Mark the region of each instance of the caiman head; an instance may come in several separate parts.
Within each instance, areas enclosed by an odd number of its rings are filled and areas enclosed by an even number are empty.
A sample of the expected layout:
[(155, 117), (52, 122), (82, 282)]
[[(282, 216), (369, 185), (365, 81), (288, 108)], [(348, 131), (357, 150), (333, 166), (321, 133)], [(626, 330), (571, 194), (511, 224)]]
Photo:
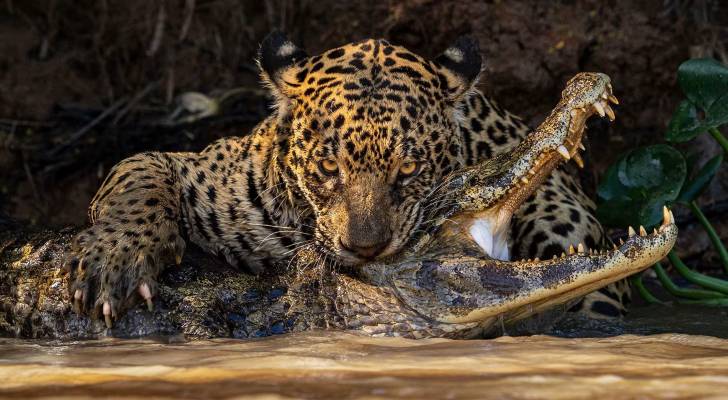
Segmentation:
[(531, 260), (509, 261), (495, 245), (507, 232), (511, 216), (561, 162), (572, 159), (581, 164), (578, 154), (586, 120), (594, 114), (615, 118), (609, 103), (616, 103), (608, 76), (600, 73), (580, 73), (569, 81), (560, 101), (546, 120), (511, 151), (484, 162), (449, 175), (437, 191), (432, 194), (429, 219), (435, 222), (411, 244), (412, 251), (399, 260), (369, 265), (364, 268), (365, 277), (377, 286), (390, 288), (404, 305), (436, 324), (487, 324), (499, 318), (508, 322), (516, 321), (558, 304), (562, 304), (648, 267), (665, 256), (675, 243), (677, 231), (672, 214), (666, 207), (661, 226), (649, 234), (640, 226), (638, 235), (630, 226), (628, 238), (618, 246), (605, 250), (587, 250), (582, 244), (551, 260)]

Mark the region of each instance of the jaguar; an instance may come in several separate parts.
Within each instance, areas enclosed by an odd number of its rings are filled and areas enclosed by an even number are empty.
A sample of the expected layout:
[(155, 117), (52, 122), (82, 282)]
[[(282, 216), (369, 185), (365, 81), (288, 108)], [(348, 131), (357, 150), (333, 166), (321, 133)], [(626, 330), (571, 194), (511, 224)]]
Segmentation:
[[(274, 98), (274, 110), (249, 135), (220, 139), (198, 153), (144, 152), (121, 161), (110, 171), (88, 208), (91, 225), (76, 236), (68, 263), (73, 272), (70, 293), (77, 312), (103, 315), (108, 327), (128, 309), (144, 300), (152, 308), (159, 275), (168, 264), (180, 263), (189, 242), (255, 274), (263, 274), (292, 259), (299, 249), (312, 247), (326, 259), (350, 268), (387, 261), (406, 251), (411, 239), (424, 232), (435, 194), (450, 174), (511, 152), (527, 138), (528, 125), (475, 88), (484, 66), (477, 41), (463, 36), (432, 60), (381, 39), (368, 39), (309, 56), (282, 33), (274, 31), (261, 42), (258, 61), (263, 82)], [(559, 166), (511, 212), (479, 220), (469, 228), (473, 239), (488, 256), (496, 260), (547, 259), (578, 249), (607, 245), (605, 233), (595, 217), (595, 204), (585, 193), (572, 164)], [(625, 313), (630, 289), (623, 280), (584, 296), (574, 308), (595, 317), (617, 317)], [(583, 167), (578, 147), (570, 151), (560, 146), (557, 153)], [(596, 112), (614, 117), (612, 109), (596, 103)], [(520, 178), (525, 186), (532, 185), (527, 174)]]

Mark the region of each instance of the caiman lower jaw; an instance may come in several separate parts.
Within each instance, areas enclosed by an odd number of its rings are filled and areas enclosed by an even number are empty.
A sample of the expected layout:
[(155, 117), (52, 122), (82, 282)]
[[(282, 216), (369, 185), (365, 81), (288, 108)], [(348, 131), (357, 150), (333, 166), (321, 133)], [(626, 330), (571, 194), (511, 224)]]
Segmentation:
[[(536, 313), (579, 297), (652, 266), (656, 262), (665, 257), (675, 243), (678, 231), (671, 211), (664, 207), (663, 224), (651, 233), (647, 233), (643, 227), (639, 227), (639, 233), (629, 226), (629, 236), (611, 250), (589, 250), (580, 245), (575, 249), (571, 248), (567, 254), (548, 260), (527, 260), (504, 262), (494, 260), (488, 265), (481, 265), (479, 277), (483, 292), (479, 294), (480, 299), (470, 298), (471, 307), (453, 307), (448, 315), (440, 315), (436, 320), (446, 323), (462, 323), (488, 320), (494, 317), (502, 318), (505, 323), (520, 320)], [(505, 284), (512, 285), (517, 279), (519, 284), (510, 288), (504, 287)]]

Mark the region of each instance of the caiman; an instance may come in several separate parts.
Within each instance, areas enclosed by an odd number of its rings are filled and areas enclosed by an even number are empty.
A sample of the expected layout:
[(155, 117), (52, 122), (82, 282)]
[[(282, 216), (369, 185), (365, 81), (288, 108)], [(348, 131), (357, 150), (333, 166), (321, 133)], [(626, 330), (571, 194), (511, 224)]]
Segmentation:
[(314, 246), (303, 246), (281, 274), (247, 275), (196, 252), (188, 253), (180, 267), (168, 269), (160, 284), (155, 308), (148, 297), (149, 310), (138, 307), (117, 318), (111, 330), (99, 319), (72, 313), (75, 292), (70, 285), (75, 273), (62, 265), (68, 256), (71, 231), (27, 233), (8, 227), (0, 237), (0, 300), (3, 307), (0, 331), (3, 336), (66, 338), (92, 337), (106, 333), (118, 336), (183, 333), (188, 336), (224, 336), (249, 337), (309, 329), (348, 329), (372, 335), (413, 337), (472, 337), (496, 334), (536, 315), (547, 315), (549, 321), (560, 317), (569, 304), (589, 292), (639, 272), (664, 257), (674, 244), (678, 233), (672, 213), (665, 207), (661, 226), (649, 233), (642, 227), (628, 229), (628, 238), (609, 249), (588, 249), (581, 243), (553, 259), (500, 260), (490, 256), (493, 246), (491, 232), (506, 229), (514, 213), (558, 165), (575, 157), (581, 146), (586, 120), (594, 114), (615, 119), (610, 103), (616, 103), (608, 76), (600, 73), (579, 73), (568, 82), (557, 105), (543, 123), (512, 150), (449, 174), (427, 195), (424, 223), (403, 248), (404, 252), (353, 269), (337, 266)]

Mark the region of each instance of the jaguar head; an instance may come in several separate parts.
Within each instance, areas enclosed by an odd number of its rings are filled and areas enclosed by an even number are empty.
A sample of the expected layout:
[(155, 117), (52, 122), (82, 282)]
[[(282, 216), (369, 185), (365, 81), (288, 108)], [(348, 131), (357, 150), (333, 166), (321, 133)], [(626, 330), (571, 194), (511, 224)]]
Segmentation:
[(259, 60), (263, 78), (276, 97), (280, 143), (285, 143), (280, 157), (296, 187), (312, 208), (316, 217), (315, 236), (317, 244), (343, 264), (354, 265), (396, 254), (421, 224), (423, 201), (443, 176), (462, 165), (462, 142), (458, 120), (460, 105), (476, 81), (481, 69), (482, 60), (476, 41), (461, 37), (439, 57), (429, 60), (384, 40), (366, 40), (330, 50), (318, 56), (309, 56), (280, 33), (272, 33), (262, 42)]

